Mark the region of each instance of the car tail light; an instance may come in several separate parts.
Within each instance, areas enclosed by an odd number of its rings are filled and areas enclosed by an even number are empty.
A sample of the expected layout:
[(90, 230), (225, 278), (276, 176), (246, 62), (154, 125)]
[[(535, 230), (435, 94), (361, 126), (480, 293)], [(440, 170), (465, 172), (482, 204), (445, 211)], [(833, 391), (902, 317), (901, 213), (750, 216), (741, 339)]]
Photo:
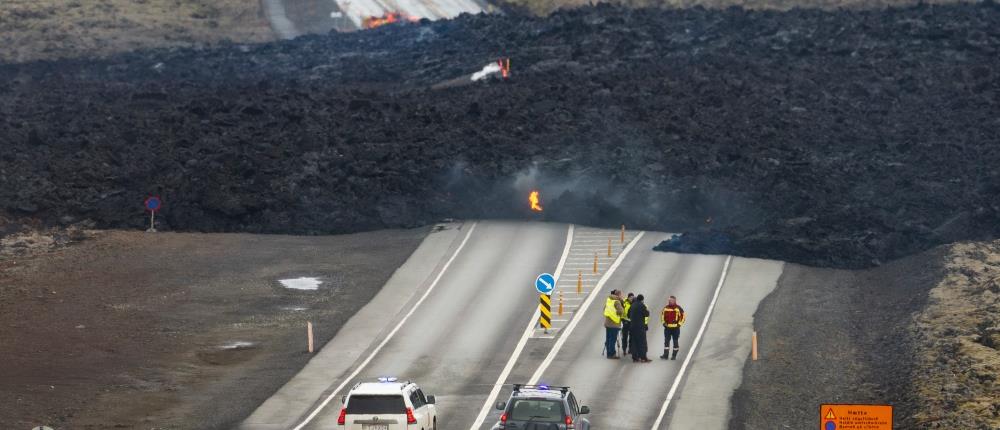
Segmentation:
[(503, 413), (500, 417), (500, 424), (499, 428), (501, 429), (505, 429), (506, 428), (505, 426), (506, 422), (508, 419), (508, 417), (506, 413)]
[(346, 423), (346, 408), (342, 408), (339, 415), (338, 420), (338, 425), (345, 425)]
[(407, 419), (407, 423), (410, 424), (415, 424), (418, 422), (417, 421), (413, 413), (413, 409), (411, 408), (407, 408), (406, 413)]
[(565, 418), (565, 422), (567, 429), (574, 429), (575, 427), (571, 416), (567, 415)]

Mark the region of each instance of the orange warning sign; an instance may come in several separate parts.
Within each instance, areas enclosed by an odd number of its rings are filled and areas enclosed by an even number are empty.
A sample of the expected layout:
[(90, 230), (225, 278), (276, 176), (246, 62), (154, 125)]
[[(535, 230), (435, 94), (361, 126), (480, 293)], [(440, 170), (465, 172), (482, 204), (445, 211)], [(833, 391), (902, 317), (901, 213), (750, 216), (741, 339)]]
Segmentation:
[(891, 430), (893, 426), (893, 407), (889, 405), (836, 404), (822, 404), (820, 408), (820, 430)]

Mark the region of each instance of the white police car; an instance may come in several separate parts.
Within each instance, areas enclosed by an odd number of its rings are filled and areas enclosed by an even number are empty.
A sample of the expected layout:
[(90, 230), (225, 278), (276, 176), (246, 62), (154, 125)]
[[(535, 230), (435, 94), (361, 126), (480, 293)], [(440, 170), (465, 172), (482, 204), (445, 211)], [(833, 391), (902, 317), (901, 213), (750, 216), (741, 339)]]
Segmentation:
[(434, 396), (426, 396), (416, 384), (411, 382), (400, 382), (394, 377), (379, 378), (378, 382), (363, 382), (356, 384), (342, 400), (343, 404), (338, 420), (338, 428), (346, 430), (437, 430), (437, 422)]

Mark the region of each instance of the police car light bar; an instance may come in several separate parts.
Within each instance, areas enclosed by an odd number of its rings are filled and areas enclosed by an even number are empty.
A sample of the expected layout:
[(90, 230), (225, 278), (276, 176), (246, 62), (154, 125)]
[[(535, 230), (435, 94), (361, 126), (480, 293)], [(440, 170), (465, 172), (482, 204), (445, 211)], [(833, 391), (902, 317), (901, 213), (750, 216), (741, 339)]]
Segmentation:
[(399, 378), (393, 377), (379, 377), (378, 380), (379, 382), (386, 383), (397, 382)]
[(513, 392), (518, 392), (524, 389), (533, 389), (545, 391), (548, 390), (557, 389), (563, 393), (567, 393), (570, 387), (566, 386), (552, 386), (545, 384), (534, 385), (522, 384), (513, 384)]

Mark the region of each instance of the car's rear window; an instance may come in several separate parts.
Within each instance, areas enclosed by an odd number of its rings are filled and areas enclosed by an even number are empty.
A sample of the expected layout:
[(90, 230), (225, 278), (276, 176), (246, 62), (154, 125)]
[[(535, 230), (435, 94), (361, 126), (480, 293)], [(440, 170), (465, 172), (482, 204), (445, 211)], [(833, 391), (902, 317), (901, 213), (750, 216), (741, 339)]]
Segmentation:
[(353, 395), (348, 399), (347, 408), (347, 414), (406, 414), (406, 407), (402, 395)]
[(560, 422), (564, 420), (563, 406), (561, 401), (532, 399), (515, 399), (511, 407), (509, 419), (516, 421), (551, 422)]

